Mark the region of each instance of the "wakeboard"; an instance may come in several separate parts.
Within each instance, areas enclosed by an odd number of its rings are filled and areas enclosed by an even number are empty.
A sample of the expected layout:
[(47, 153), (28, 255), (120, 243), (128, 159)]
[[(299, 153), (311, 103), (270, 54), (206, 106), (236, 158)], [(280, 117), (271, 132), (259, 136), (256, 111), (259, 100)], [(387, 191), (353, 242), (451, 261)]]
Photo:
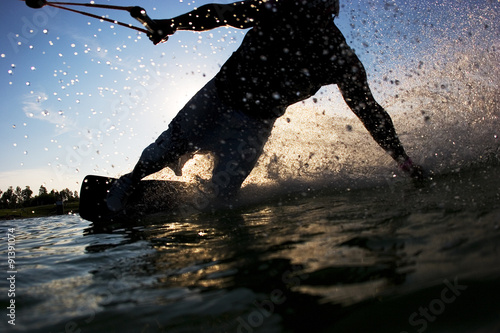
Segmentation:
[(79, 213), (82, 218), (95, 223), (128, 221), (135, 220), (145, 215), (177, 209), (180, 195), (185, 192), (188, 187), (187, 183), (178, 181), (146, 180), (141, 181), (134, 192), (128, 200), (126, 208), (122, 211), (117, 213), (110, 211), (107, 206), (107, 195), (110, 188), (117, 179), (113, 178), (93, 175), (88, 175), (84, 179), (81, 187)]

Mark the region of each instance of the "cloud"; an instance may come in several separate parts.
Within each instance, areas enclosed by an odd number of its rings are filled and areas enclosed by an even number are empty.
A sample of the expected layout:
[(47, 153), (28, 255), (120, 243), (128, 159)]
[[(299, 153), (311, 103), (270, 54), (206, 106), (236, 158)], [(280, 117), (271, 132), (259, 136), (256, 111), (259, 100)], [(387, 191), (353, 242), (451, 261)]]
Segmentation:
[(25, 96), (23, 103), (23, 111), (28, 118), (36, 119), (47, 122), (55, 126), (56, 132), (57, 135), (76, 130), (77, 128), (76, 122), (67, 117), (62, 111), (55, 111), (49, 106), (45, 107), (45, 105), (48, 100), (48, 95), (40, 91), (32, 94)]

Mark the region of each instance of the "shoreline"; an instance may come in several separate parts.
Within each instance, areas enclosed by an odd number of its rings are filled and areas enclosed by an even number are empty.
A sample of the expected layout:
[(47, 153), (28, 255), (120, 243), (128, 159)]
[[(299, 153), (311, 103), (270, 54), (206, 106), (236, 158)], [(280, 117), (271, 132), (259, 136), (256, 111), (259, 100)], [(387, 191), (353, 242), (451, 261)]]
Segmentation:
[(30, 218), (45, 217), (59, 215), (65, 215), (69, 213), (77, 213), (79, 206), (79, 201), (72, 202), (65, 203), (62, 213), (58, 213), (58, 209), (55, 204), (28, 207), (16, 208), (13, 209), (9, 208), (4, 209), (0, 209), (0, 221), (7, 220), (14, 220)]

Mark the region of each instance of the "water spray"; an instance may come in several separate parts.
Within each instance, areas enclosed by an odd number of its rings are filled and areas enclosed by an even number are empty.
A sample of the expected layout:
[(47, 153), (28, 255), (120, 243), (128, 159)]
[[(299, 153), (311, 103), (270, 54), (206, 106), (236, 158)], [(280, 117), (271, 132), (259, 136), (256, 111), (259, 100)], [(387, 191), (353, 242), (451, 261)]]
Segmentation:
[[(161, 32), (155, 23), (147, 14), (144, 8), (137, 6), (120, 6), (89, 3), (52, 2), (44, 0), (20, 0), (25, 2), (28, 7), (36, 9), (39, 9), (45, 6), (49, 6), (69, 11), (87, 16), (104, 21), (109, 22), (135, 30), (150, 35), (161, 35)], [(80, 6), (116, 10), (120, 10), (129, 12), (131, 16), (142, 24), (145, 28), (145, 29), (100, 16), (90, 13), (66, 7), (67, 6)], [(166, 41), (166, 37), (163, 37), (163, 41)]]

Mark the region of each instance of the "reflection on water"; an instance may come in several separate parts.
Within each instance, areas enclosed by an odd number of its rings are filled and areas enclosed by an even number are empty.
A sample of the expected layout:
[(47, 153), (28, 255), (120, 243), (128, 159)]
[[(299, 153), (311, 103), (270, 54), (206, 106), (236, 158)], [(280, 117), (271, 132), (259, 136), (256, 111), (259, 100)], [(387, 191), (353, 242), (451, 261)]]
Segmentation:
[[(443, 176), (422, 188), (403, 183), (387, 187), (337, 193), (322, 193), (214, 214), (201, 214), (182, 219), (167, 215), (156, 215), (138, 225), (120, 225), (104, 228), (91, 225), (75, 216), (2, 222), (2, 228), (15, 226), (18, 235), (19, 285), (16, 328), (22, 331), (37, 332), (79, 331), (84, 332), (287, 332), (302, 332), (314, 328), (328, 332), (419, 332), (467, 332), (498, 331), (498, 304), (499, 222), (500, 217), (498, 167), (491, 167), (477, 173)], [(8, 304), (2, 294), (2, 305)]]

